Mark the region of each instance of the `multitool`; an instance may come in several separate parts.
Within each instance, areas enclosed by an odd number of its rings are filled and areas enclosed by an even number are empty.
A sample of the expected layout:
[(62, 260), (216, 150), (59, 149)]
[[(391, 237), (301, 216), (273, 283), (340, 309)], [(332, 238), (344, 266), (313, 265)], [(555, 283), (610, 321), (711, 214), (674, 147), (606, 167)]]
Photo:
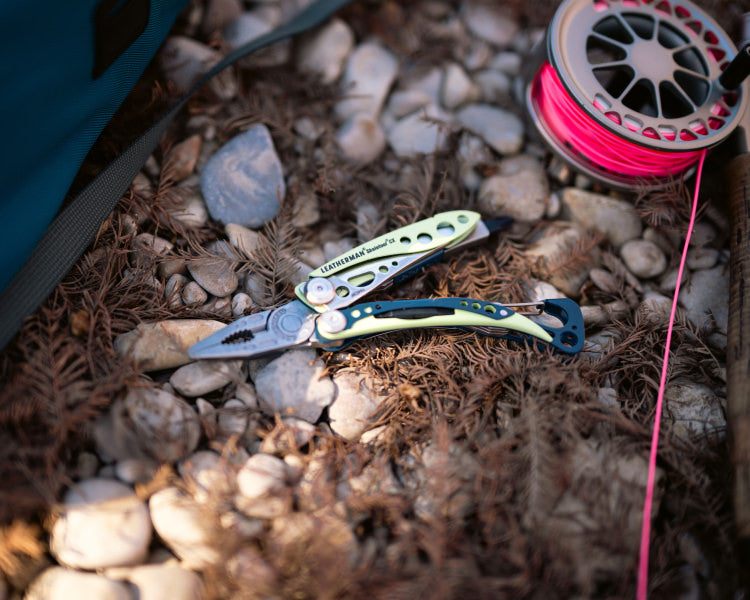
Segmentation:
[[(295, 287), (296, 299), (282, 306), (240, 318), (190, 348), (188, 353), (194, 359), (255, 358), (298, 347), (313, 347), (331, 351), (338, 350), (358, 339), (398, 330), (421, 328), (460, 328), (491, 336), (548, 345), (564, 354), (576, 354), (581, 350), (584, 338), (583, 320), (579, 306), (570, 299), (552, 299), (520, 304), (502, 304), (467, 298), (443, 298), (359, 303), (365, 295), (404, 280), (459, 249), (486, 239), (491, 233), (507, 228), (513, 220), (504, 218), (482, 221), (478, 213), (466, 210), (444, 212), (373, 239), (324, 264), (310, 273), (307, 280)], [(528, 317), (547, 314), (555, 318), (555, 328), (544, 321), (536, 322)]]

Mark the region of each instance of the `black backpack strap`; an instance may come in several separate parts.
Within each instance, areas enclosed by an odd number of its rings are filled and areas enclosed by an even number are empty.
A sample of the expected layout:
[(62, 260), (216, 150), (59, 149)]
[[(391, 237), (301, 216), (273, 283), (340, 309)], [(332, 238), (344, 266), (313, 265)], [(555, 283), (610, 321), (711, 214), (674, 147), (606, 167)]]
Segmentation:
[(317, 0), (286, 23), (233, 51), (200, 78), (191, 89), (121, 154), (101, 171), (55, 218), (25, 263), (0, 296), (0, 350), (5, 347), (21, 327), (24, 319), (35, 311), (46, 299), (83, 253), (96, 234), (101, 224), (112, 211), (155, 148), (173, 120), (195, 91), (218, 73), (241, 58), (264, 47), (315, 27), (351, 0)]

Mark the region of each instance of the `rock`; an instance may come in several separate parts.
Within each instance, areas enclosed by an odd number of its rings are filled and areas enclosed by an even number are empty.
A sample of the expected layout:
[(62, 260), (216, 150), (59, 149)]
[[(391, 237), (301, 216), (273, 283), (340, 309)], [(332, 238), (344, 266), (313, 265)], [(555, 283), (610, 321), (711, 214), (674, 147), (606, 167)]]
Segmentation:
[(140, 233), (132, 241), (134, 253), (133, 260), (135, 267), (145, 268), (155, 264), (159, 256), (167, 254), (173, 249), (173, 244), (164, 239), (149, 233)]
[(313, 349), (288, 351), (269, 363), (258, 372), (255, 377), (256, 390), (262, 406), (271, 412), (287, 416), (294, 415), (312, 423), (317, 421), (323, 409), (333, 401), (335, 386), (330, 378), (323, 375), (324, 365)]
[(227, 439), (233, 436), (242, 437), (245, 433), (249, 425), (248, 408), (241, 400), (235, 399), (231, 399), (224, 403), (218, 414), (217, 423), (219, 436), (223, 439)]
[(364, 42), (356, 47), (348, 57), (341, 83), (341, 89), (347, 97), (335, 105), (335, 112), (340, 119), (344, 120), (356, 114), (361, 113), (374, 118), (378, 117), (385, 98), (398, 72), (398, 63), (396, 57), (387, 49), (375, 42)]
[(415, 78), (410, 78), (405, 81), (403, 86), (406, 91), (413, 92), (419, 92), (428, 96), (430, 100), (428, 103), (434, 105), (439, 106), (440, 102), (440, 90), (443, 78), (443, 71), (438, 67), (434, 67), (420, 76)]
[(60, 564), (74, 568), (93, 569), (137, 564), (146, 557), (152, 534), (151, 524), (146, 504), (136, 496), (130, 487), (114, 480), (94, 478), (79, 482), (65, 494), (61, 514), (53, 525), (50, 540), (50, 551)]
[[(185, 401), (164, 389), (145, 387), (130, 387), (122, 403), (122, 408), (130, 423), (130, 427), (149, 455), (159, 461), (174, 462), (191, 453), (197, 447), (201, 433), (200, 421), (196, 412)], [(100, 439), (100, 446), (109, 451), (106, 440)]]
[[(555, 222), (543, 230), (541, 236), (531, 248), (526, 253), (528, 257), (538, 259), (539, 269), (548, 281), (563, 292), (566, 296), (575, 298), (579, 296), (581, 287), (587, 278), (590, 270), (598, 264), (599, 256), (596, 248), (592, 249), (590, 254), (583, 260), (567, 265), (571, 250), (583, 239), (583, 235), (579, 227), (574, 224), (565, 222)], [(566, 265), (565, 269), (559, 269), (560, 264)]]
[(225, 226), (225, 232), (231, 245), (238, 250), (240, 250), (244, 255), (249, 257), (259, 246), (261, 242), (260, 236), (257, 232), (242, 226), (235, 223), (230, 223)]
[(430, 95), (425, 92), (418, 90), (404, 90), (394, 92), (389, 96), (387, 108), (387, 112), (397, 120), (411, 114), (428, 105), (433, 103)]
[(295, 200), (292, 219), (292, 225), (297, 228), (302, 228), (311, 226), (317, 224), (320, 220), (320, 204), (317, 196), (311, 189), (307, 188), (300, 192)]
[[(169, 36), (158, 54), (158, 61), (168, 79), (172, 81), (179, 92), (187, 92), (201, 76), (222, 59), (221, 53), (185, 36)], [(237, 84), (231, 69), (226, 69), (214, 77), (207, 84), (213, 92), (223, 100), (230, 100), (236, 95), (238, 90)]]
[(715, 239), (717, 234), (715, 229), (711, 224), (703, 222), (695, 224), (691, 235), (690, 246), (696, 248), (700, 248), (712, 243)]
[(514, 77), (521, 74), (522, 60), (521, 55), (516, 52), (508, 51), (503, 51), (494, 55), (489, 65), (490, 68)]
[(201, 396), (222, 388), (231, 382), (241, 380), (241, 374), (242, 360), (203, 360), (187, 364), (176, 370), (170, 378), (170, 383), (177, 392), (186, 397), (194, 397)]
[(373, 392), (373, 382), (364, 376), (350, 372), (341, 372), (334, 377), (333, 382), (336, 387), (336, 394), (328, 412), (331, 429), (336, 433), (347, 439), (355, 441), (371, 426), (368, 419), (381, 405), (386, 398)]
[(346, 60), (354, 46), (354, 35), (350, 27), (340, 19), (332, 19), (313, 34), (303, 38), (300, 44), (297, 62), (297, 68), (302, 72), (315, 74), (319, 76), (322, 83), (330, 84), (336, 81), (340, 76)]
[(275, 217), (286, 192), (282, 169), (269, 132), (265, 125), (255, 125), (245, 132), (235, 137), (223, 146), (208, 161), (201, 174), (201, 187), (209, 212), (214, 219), (226, 223), (234, 223), (249, 227), (259, 227)]
[(243, 292), (239, 292), (233, 296), (231, 305), (232, 315), (235, 317), (241, 317), (248, 314), (253, 305), (252, 300), (249, 295)]
[(339, 238), (338, 240), (326, 242), (323, 246), (324, 259), (327, 262), (337, 257), (346, 253), (356, 247), (356, 241), (351, 238)]
[(196, 500), (200, 502), (205, 502), (211, 499), (215, 501), (225, 496), (229, 497), (234, 491), (236, 480), (233, 467), (227, 459), (212, 451), (201, 450), (191, 455), (179, 464), (179, 474), (188, 484), (191, 492)]
[(304, 139), (311, 142), (317, 140), (325, 131), (325, 127), (322, 123), (314, 121), (311, 117), (301, 117), (294, 122), (293, 128), (296, 133)]
[(260, 453), (250, 457), (237, 475), (237, 482), (240, 493), (247, 498), (253, 499), (262, 497), (273, 493), (287, 486), (287, 464), (278, 457)]
[(621, 247), (625, 242), (639, 237), (642, 229), (640, 218), (632, 204), (604, 195), (572, 188), (565, 188), (562, 193), (562, 199), (564, 210), (564, 215), (588, 229), (594, 229), (607, 236), (614, 246)]
[(154, 528), (164, 542), (183, 562), (183, 566), (187, 568), (201, 569), (217, 563), (222, 556), (217, 546), (221, 542), (215, 535), (216, 526), (208, 517), (210, 513), (175, 487), (169, 487), (155, 493), (148, 501)]
[(115, 466), (115, 476), (121, 481), (127, 484), (133, 485), (136, 483), (144, 483), (150, 481), (158, 470), (158, 463), (151, 459), (145, 458), (127, 458), (117, 462)]
[(509, 47), (519, 30), (518, 21), (513, 16), (508, 8), (501, 4), (488, 3), (477, 0), (473, 0), (464, 5), (462, 15), (463, 19), (471, 33), (501, 48)]
[(204, 304), (208, 299), (208, 294), (196, 281), (190, 281), (183, 287), (181, 296), (183, 303), (187, 306), (198, 306)]
[[(669, 270), (660, 278), (659, 285), (659, 291), (663, 293), (673, 295), (677, 285), (677, 281), (679, 273), (678, 267), (673, 269)], [(685, 285), (688, 279), (688, 270), (683, 270), (682, 277), (680, 281), (680, 286)]]
[(178, 258), (174, 259), (160, 259), (157, 269), (157, 273), (164, 279), (169, 279), (172, 275), (179, 274), (184, 274), (186, 271), (186, 261), (182, 258)]
[(630, 308), (625, 302), (617, 300), (601, 305), (585, 306), (581, 306), (581, 311), (583, 320), (585, 326), (603, 326), (615, 320), (619, 320), (627, 317), (630, 313)]
[(248, 516), (256, 518), (273, 518), (287, 513), (291, 507), (291, 497), (279, 493), (287, 487), (288, 467), (284, 461), (276, 457), (265, 454), (256, 454), (251, 456), (237, 475), (237, 481), (239, 492), (235, 500), (238, 509)]
[(198, 190), (194, 188), (185, 189), (180, 187), (180, 191), (184, 190), (182, 200), (173, 207), (169, 207), (168, 212), (171, 218), (178, 223), (188, 228), (199, 228), (205, 226), (208, 221), (208, 212), (204, 201)]
[[(265, 6), (271, 10), (258, 9), (242, 13), (223, 27), (223, 35), (226, 42), (232, 50), (236, 49), (269, 32), (280, 23), (281, 16), (275, 6)], [(273, 67), (280, 66), (288, 61), (290, 52), (290, 46), (288, 41), (280, 41), (240, 59), (239, 63), (243, 68)]]
[(492, 58), (493, 50), (489, 44), (482, 40), (477, 39), (473, 39), (470, 43), (468, 48), (464, 54), (461, 61), (464, 68), (469, 71), (473, 72), (486, 67)]
[(723, 442), (726, 436), (727, 425), (720, 399), (705, 385), (694, 383), (675, 383), (667, 386), (664, 397), (665, 405), (665, 419), (672, 424), (672, 433), (680, 439), (688, 443), (703, 442), (707, 439), (713, 444)]
[(458, 122), (466, 129), (481, 137), (498, 153), (504, 155), (511, 155), (516, 153), (521, 149), (523, 142), (524, 130), (522, 121), (514, 114), (487, 104), (470, 104), (459, 110), (456, 116)]
[(130, 570), (127, 576), (128, 581), (136, 588), (138, 600), (163, 600), (167, 598), (171, 600), (201, 600), (205, 597), (203, 583), (197, 574), (178, 565), (166, 564), (155, 564), (136, 567)]
[(176, 144), (171, 148), (166, 157), (163, 172), (168, 173), (171, 181), (176, 182), (182, 181), (192, 174), (199, 156), (202, 143), (201, 135), (195, 134)]
[(442, 149), (445, 145), (446, 137), (440, 122), (444, 122), (448, 117), (436, 105), (430, 105), (397, 121), (389, 130), (387, 136), (388, 143), (398, 157), (411, 157), (423, 154), (431, 154)]
[(330, 509), (322, 509), (313, 514), (297, 512), (288, 514), (273, 520), (269, 538), (269, 542), (274, 552), (279, 552), (285, 555), (289, 552), (295, 553), (295, 549), (317, 548), (339, 564), (339, 568), (350, 567), (357, 554), (357, 540), (348, 523)]
[(171, 276), (168, 280), (165, 287), (165, 295), (169, 302), (169, 306), (175, 308), (182, 306), (183, 302), (181, 293), (184, 286), (188, 283), (188, 279), (183, 275), (176, 273)]
[(479, 194), (479, 203), (480, 209), (490, 217), (502, 216), (510, 216), (521, 222), (532, 222), (540, 220), (546, 212), (549, 190), (546, 176), (542, 170), (525, 169), (520, 172), (508, 175), (497, 175), (487, 178), (481, 186)]
[(492, 104), (502, 100), (510, 94), (512, 84), (510, 78), (504, 73), (494, 70), (488, 69), (479, 72), (474, 76), (480, 92), (480, 97), (483, 102)]
[(598, 390), (597, 399), (601, 405), (607, 408), (616, 408), (620, 406), (620, 403), (615, 389), (610, 387), (603, 387)]
[(154, 371), (176, 367), (191, 361), (186, 351), (190, 346), (223, 328), (226, 324), (213, 320), (184, 319), (186, 320), (169, 320), (152, 323), (143, 323), (130, 332), (117, 336), (114, 342), (115, 349), (120, 356), (136, 363), (139, 368), (145, 371)]
[(689, 319), (696, 327), (705, 327), (710, 321), (714, 321), (719, 331), (726, 333), (728, 329), (728, 321), (729, 273), (725, 266), (720, 265), (711, 269), (694, 271), (688, 285), (682, 287), (679, 296), (679, 301), (686, 310)]
[(421, 456), (422, 467), (418, 472), (418, 493), (414, 503), (414, 510), (417, 518), (430, 521), (436, 518), (445, 518), (452, 522), (464, 519), (474, 506), (471, 487), (478, 470), (477, 458), (454, 444), (450, 449), (445, 449), (432, 443), (425, 448)]
[(641, 303), (638, 308), (638, 313), (644, 318), (650, 322), (657, 324), (664, 324), (668, 321), (671, 311), (672, 303), (672, 299), (665, 296), (657, 292), (652, 291), (645, 294)]
[(482, 177), (475, 169), (491, 163), (495, 161), (491, 151), (485, 143), (478, 137), (468, 132), (463, 132), (460, 137), (457, 155), (460, 163), (460, 171), (463, 184), (467, 189), (476, 190), (480, 187), (483, 181)]
[(241, 382), (236, 385), (235, 393), (235, 397), (243, 402), (247, 408), (254, 409), (254, 410), (258, 408), (258, 404), (257, 397), (254, 386), (248, 382)]
[(69, 600), (73, 598), (80, 600), (135, 600), (127, 584), (110, 579), (102, 575), (76, 571), (56, 566), (47, 569), (32, 582), (24, 597), (25, 600)]
[(641, 239), (634, 239), (626, 242), (620, 247), (620, 255), (625, 264), (633, 274), (642, 279), (649, 279), (658, 276), (663, 273), (667, 266), (667, 260), (664, 254), (658, 246), (652, 242)]
[(384, 151), (386, 144), (386, 137), (377, 121), (368, 115), (362, 114), (356, 114), (349, 118), (339, 129), (334, 136), (344, 158), (353, 163), (363, 165), (374, 161)]
[(293, 417), (284, 417), (279, 424), (278, 422), (275, 428), (265, 436), (260, 447), (260, 451), (267, 454), (283, 455), (296, 451), (310, 442), (314, 437), (316, 430), (316, 426), (304, 420)]
[(710, 269), (716, 265), (719, 259), (720, 253), (717, 249), (704, 247), (696, 248), (691, 247), (688, 251), (686, 259), (686, 264), (691, 270)]
[(446, 67), (442, 82), (440, 95), (443, 106), (449, 110), (453, 110), (462, 105), (479, 100), (480, 94), (479, 88), (471, 79), (460, 65), (453, 63), (449, 63)]
[[(648, 461), (640, 453), (613, 448), (611, 444), (599, 445), (592, 439), (579, 441), (570, 451), (565, 482), (559, 492), (541, 501), (535, 514), (523, 525), (533, 527), (540, 540), (553, 544), (565, 555), (587, 557), (577, 562), (570, 575), (579, 585), (586, 586), (596, 577), (605, 574), (608, 578), (625, 576), (632, 568), (632, 557), (637, 553), (643, 515), (643, 498), (648, 476)], [(651, 517), (658, 513), (663, 492), (660, 481), (665, 475), (658, 467), (655, 474), (655, 489)], [(592, 554), (591, 544), (602, 535), (601, 531), (607, 531), (612, 543)], [(609, 474), (603, 482), (602, 472)]]
[[(216, 241), (207, 245), (206, 250), (215, 255), (201, 260), (193, 261), (188, 264), (188, 270), (190, 274), (202, 288), (214, 296), (221, 298), (228, 296), (234, 292), (239, 285), (239, 279), (230, 259), (232, 255), (231, 245), (225, 241)], [(228, 256), (225, 260), (222, 256)]]

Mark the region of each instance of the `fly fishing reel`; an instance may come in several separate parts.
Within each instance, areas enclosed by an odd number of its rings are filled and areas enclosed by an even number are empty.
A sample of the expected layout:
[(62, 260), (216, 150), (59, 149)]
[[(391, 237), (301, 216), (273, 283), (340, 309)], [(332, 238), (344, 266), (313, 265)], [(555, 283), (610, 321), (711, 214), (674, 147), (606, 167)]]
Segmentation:
[(726, 139), (741, 119), (749, 99), (739, 83), (721, 77), (737, 53), (735, 45), (716, 22), (688, 0), (565, 0), (559, 7), (541, 43), (537, 47), (525, 89), (526, 105), (538, 131), (556, 154), (576, 170), (613, 188), (630, 189), (639, 186), (659, 187), (691, 170), (702, 151)]

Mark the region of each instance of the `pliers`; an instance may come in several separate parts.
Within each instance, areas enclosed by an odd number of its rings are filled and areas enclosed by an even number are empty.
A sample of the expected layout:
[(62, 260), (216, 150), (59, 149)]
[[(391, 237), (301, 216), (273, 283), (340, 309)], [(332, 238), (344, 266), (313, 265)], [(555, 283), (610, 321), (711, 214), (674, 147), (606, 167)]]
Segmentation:
[[(458, 249), (485, 239), (492, 233), (509, 227), (513, 219), (505, 218), (482, 221), (478, 213), (466, 209), (442, 213), (383, 235), (359, 246), (313, 270), (295, 289), (296, 299), (280, 307), (243, 317), (189, 348), (188, 355), (195, 359), (256, 358), (299, 347), (315, 347), (330, 351), (338, 350), (361, 338), (403, 329), (440, 327), (467, 329), (486, 335), (547, 345), (564, 354), (577, 354), (583, 346), (584, 336), (583, 320), (579, 306), (570, 299), (552, 299), (520, 304), (502, 304), (467, 298), (444, 298), (356, 303), (365, 295), (406, 279)], [(560, 328), (535, 322), (527, 316), (549, 314), (561, 322)]]

